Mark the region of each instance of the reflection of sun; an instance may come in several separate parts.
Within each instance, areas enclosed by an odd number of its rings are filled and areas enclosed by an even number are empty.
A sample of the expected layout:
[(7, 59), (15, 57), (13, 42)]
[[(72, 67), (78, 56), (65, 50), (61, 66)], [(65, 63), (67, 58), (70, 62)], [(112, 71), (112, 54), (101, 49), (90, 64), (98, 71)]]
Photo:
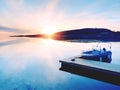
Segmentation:
[(54, 42), (55, 41), (49, 38), (48, 39), (44, 39), (44, 41), (43, 42), (48, 45), (50, 45), (51, 43), (51, 46)]

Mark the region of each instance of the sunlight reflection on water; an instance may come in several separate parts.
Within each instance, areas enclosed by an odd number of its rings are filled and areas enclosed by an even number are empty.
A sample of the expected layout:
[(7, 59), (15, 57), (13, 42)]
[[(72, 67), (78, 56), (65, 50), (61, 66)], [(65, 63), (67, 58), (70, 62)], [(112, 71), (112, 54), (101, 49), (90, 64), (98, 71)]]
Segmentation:
[[(13, 43), (9, 45), (9, 43), (4, 45), (5, 46), (0, 47), (0, 89), (5, 90), (11, 90), (15, 89), (22, 90), (38, 90), (43, 89), (41, 90), (48, 89), (61, 90), (71, 89), (75, 89), (79, 90), (80, 89), (84, 90), (87, 88), (86, 87), (92, 90), (110, 89), (111, 88), (116, 89), (120, 89), (120, 87), (106, 83), (95, 80), (81, 76), (79, 76), (68, 73), (61, 71), (59, 71), (60, 65), (59, 60), (61, 59), (68, 58), (74, 56), (79, 55), (81, 50), (89, 49), (93, 46), (97, 44), (97, 42), (91, 43), (82, 43), (84, 42), (79, 43), (75, 42), (71, 43), (72, 42), (57, 41), (49, 39), (45, 40), (45, 39), (29, 39), (25, 41), (20, 43)], [(117, 60), (120, 59), (118, 56), (116, 56), (120, 51), (118, 50), (120, 43), (112, 43), (113, 59), (112, 63), (118, 64), (116, 63), (120, 62), (120, 61)]]

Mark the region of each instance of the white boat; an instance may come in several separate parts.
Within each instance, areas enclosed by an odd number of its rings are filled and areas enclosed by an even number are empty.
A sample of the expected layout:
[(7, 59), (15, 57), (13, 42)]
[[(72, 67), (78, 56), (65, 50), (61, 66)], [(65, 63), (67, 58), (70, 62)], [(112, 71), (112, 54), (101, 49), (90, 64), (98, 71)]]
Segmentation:
[[(94, 48), (91, 50), (87, 51), (83, 51), (81, 54), (80, 58), (86, 59), (89, 60), (94, 60), (103, 62), (107, 62), (110, 63), (112, 59), (112, 56), (111, 58), (112, 54), (111, 50), (107, 50), (105, 49), (107, 48), (100, 49), (102, 48), (98, 49)], [(111, 49), (111, 45), (110, 48)], [(97, 47), (98, 47), (98, 46), (97, 45)]]

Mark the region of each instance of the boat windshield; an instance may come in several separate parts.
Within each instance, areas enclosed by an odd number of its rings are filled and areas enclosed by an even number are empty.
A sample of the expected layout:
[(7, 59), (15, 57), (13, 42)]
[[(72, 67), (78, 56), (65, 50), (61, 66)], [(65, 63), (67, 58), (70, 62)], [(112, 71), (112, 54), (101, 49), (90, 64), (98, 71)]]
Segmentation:
[(112, 51), (111, 50), (111, 43), (98, 43), (97, 45), (92, 47), (92, 50), (104, 51), (104, 52), (108, 50)]

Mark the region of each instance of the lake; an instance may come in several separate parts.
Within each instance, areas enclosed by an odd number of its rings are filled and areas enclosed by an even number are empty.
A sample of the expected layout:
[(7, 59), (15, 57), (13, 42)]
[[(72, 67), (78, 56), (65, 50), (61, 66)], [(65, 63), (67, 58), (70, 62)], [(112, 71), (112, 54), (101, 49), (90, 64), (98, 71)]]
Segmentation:
[[(73, 42), (57, 41), (49, 39), (29, 38), (7, 38), (9, 39), (3, 41), (2, 39), (0, 42), (0, 90), (120, 90), (120, 86), (100, 81), (82, 76), (73, 74), (66, 72), (58, 70), (61, 66), (61, 62), (60, 64), (59, 60), (69, 58), (80, 54), (80, 52), (87, 49), (91, 49), (94, 46), (98, 44), (98, 42), (87, 42), (89, 43), (81, 42)], [(119, 54), (120, 56), (120, 49), (119, 51), (120, 46), (120, 42), (111, 42), (112, 48), (111, 47), (112, 53), (112, 62), (110, 63), (116, 64), (120, 64), (120, 59)], [(102, 43), (107, 47), (109, 47), (109, 43)]]

